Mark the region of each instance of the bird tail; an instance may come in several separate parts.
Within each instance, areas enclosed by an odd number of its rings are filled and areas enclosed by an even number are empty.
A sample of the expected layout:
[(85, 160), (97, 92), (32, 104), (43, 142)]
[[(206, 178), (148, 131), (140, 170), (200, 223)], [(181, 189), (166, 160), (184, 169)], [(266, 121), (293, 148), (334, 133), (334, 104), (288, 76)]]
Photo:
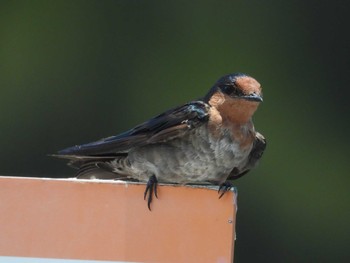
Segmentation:
[(75, 176), (80, 179), (112, 179), (125, 178), (126, 175), (113, 168), (111, 162), (115, 163), (115, 162), (119, 163), (125, 161), (127, 155), (105, 156), (88, 156), (66, 155), (54, 154), (49, 156), (68, 160), (68, 166), (72, 167), (78, 170)]

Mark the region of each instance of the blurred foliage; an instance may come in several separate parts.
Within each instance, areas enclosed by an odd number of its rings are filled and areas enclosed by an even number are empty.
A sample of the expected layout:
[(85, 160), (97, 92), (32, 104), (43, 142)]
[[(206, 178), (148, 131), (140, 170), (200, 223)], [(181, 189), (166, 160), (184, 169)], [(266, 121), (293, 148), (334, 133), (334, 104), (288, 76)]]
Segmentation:
[(61, 161), (52, 159), (46, 156), (63, 148), (119, 133), (169, 108), (204, 95), (214, 82), (222, 75), (233, 72), (246, 72), (263, 83), (264, 101), (255, 116), (255, 126), (268, 138), (268, 148), (259, 167), (237, 182), (239, 190), (239, 206), (237, 222), (236, 262), (349, 262), (350, 223), (349, 164), (349, 56), (348, 1), (208, 1), (134, 1), (0, 1), (0, 150), (0, 173), (6, 175), (57, 177), (72, 176), (74, 172)]

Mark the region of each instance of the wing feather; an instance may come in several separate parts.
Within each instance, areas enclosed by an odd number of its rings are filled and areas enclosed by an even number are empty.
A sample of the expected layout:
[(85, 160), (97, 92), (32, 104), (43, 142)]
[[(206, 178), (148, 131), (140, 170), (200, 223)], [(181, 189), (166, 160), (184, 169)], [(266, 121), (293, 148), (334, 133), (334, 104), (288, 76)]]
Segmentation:
[(251, 151), (249, 155), (247, 164), (246, 165), (243, 169), (239, 170), (236, 168), (233, 169), (227, 179), (228, 180), (235, 180), (243, 176), (244, 175), (257, 165), (264, 152), (266, 148), (266, 140), (264, 136), (258, 132), (256, 132), (255, 139), (252, 150)]
[(86, 144), (70, 147), (58, 152), (58, 157), (72, 159), (73, 156), (80, 156), (83, 158), (89, 156), (107, 156), (109, 157), (114, 155), (125, 154), (132, 148), (141, 146), (152, 143), (162, 142), (183, 136), (188, 131), (199, 126), (208, 121), (209, 116), (208, 114), (210, 106), (202, 101), (196, 101), (171, 109), (141, 124), (130, 130), (118, 135), (102, 139), (98, 141)]

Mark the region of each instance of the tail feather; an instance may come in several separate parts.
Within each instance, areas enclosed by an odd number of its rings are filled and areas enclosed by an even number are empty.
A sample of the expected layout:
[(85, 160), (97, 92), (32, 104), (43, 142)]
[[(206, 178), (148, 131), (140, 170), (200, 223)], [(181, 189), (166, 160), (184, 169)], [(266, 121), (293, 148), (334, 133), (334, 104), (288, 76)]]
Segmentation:
[(127, 176), (117, 172), (112, 168), (111, 162), (120, 159), (124, 159), (126, 155), (110, 156), (87, 156), (67, 155), (63, 155), (57, 154), (59, 155), (50, 155), (57, 158), (64, 159), (68, 160), (68, 166), (72, 167), (78, 170), (75, 176), (80, 179), (112, 179), (123, 178)]

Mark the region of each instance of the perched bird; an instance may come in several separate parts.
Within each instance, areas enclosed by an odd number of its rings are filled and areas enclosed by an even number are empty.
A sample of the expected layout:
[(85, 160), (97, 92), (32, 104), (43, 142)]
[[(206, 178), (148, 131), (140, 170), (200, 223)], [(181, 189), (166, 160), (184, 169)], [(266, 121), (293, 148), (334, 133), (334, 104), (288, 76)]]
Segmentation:
[(193, 101), (178, 107), (169, 110), (123, 133), (86, 144), (74, 146), (60, 151), (55, 156), (69, 160), (69, 165), (78, 168), (77, 178), (94, 178), (105, 179), (122, 178), (147, 182), (144, 198), (147, 199), (149, 210), (153, 195), (157, 196), (157, 182), (164, 183), (191, 184), (212, 184), (220, 186), (221, 196), (233, 186), (225, 180), (233, 180), (240, 177), (256, 165), (264, 151), (266, 146), (265, 138), (254, 129), (252, 117), (262, 99), (261, 86), (255, 79), (245, 74), (238, 73), (224, 76), (216, 82), (203, 99)]

